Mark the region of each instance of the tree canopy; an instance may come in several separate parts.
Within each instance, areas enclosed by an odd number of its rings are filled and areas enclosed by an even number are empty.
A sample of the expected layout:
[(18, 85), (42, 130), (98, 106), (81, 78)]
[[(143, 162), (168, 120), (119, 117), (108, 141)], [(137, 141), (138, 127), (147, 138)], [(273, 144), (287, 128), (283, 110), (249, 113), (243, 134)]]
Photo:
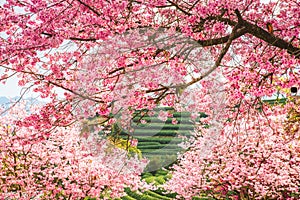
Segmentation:
[[(299, 123), (299, 105), (295, 97), (290, 94), (290, 87), (300, 87), (299, 61), (300, 55), (300, 4), (298, 0), (278, 0), (274, 1), (248, 0), (150, 0), (98, 0), (7, 0), (0, 6), (0, 81), (4, 83), (13, 77), (17, 77), (19, 86), (26, 88), (23, 92), (32, 91), (51, 101), (15, 123), (20, 128), (34, 129), (46, 137), (40, 137), (40, 141), (55, 133), (56, 128), (70, 127), (86, 118), (101, 115), (109, 125), (117, 122), (130, 133), (133, 129), (130, 125), (137, 111), (151, 113), (156, 106), (172, 106), (178, 111), (191, 111), (191, 120), (195, 120), (200, 112), (205, 113), (208, 117), (195, 121), (195, 141), (191, 143), (191, 149), (179, 159), (179, 164), (174, 167), (174, 177), (166, 187), (187, 198), (205, 191), (217, 193), (223, 197), (230, 191), (239, 198), (247, 197), (252, 198), (294, 198), (291, 193), (299, 195), (299, 157), (298, 152), (299, 130), (294, 125)], [(281, 97), (287, 98), (286, 104), (272, 105), (265, 103), (264, 99)], [(166, 120), (173, 115), (167, 111), (159, 113), (159, 119)], [(196, 171), (189, 170), (192, 165)]]

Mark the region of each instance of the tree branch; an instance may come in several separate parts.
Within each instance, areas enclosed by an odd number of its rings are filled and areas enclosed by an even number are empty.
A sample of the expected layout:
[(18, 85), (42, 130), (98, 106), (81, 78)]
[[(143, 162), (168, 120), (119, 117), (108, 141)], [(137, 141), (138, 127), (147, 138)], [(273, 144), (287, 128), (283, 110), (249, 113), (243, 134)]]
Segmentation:
[(220, 65), (223, 58), (226, 54), (230, 47), (232, 42), (236, 37), (237, 39), (237, 32), (238, 30), (241, 26), (241, 22), (239, 19), (239, 23), (236, 24), (231, 33), (224, 48), (222, 50), (217, 60), (216, 61), (214, 66), (201, 76), (198, 78), (197, 78), (186, 84), (185, 83), (185, 87), (187, 87), (201, 80), (209, 75), (218, 68), (219, 64)]
[[(236, 8), (235, 12), (238, 18), (238, 24), (245, 28), (243, 29), (235, 35), (235, 39), (247, 33), (251, 34), (255, 37), (260, 39), (266, 42), (272, 46), (278, 47), (278, 48), (287, 50), (288, 53), (295, 56), (295, 58), (300, 58), (300, 48), (298, 48), (292, 45), (291, 42), (286, 41), (265, 30), (260, 27), (249, 22), (243, 19), (239, 11)], [(222, 44), (226, 43), (229, 39), (229, 36), (219, 38), (202, 41), (200, 40), (197, 42), (203, 46), (210, 46)], [(214, 17), (214, 19), (220, 22), (228, 23), (230, 25), (236, 24), (237, 22), (222, 18)], [(211, 20), (213, 19), (208, 19)]]
[[(226, 36), (218, 38), (206, 40), (198, 40), (197, 43), (204, 47), (218, 45), (222, 44), (227, 43), (230, 37), (230, 35)], [(243, 28), (241, 29), (234, 34), (233, 39), (233, 40), (238, 38), (247, 33), (247, 29), (245, 28)]]
[(82, 41), (92, 41), (94, 42), (98, 39), (94, 38), (81, 38), (72, 37), (68, 38), (71, 40)]
[[(92, 41), (94, 42), (98, 39), (94, 38), (83, 38), (73, 37), (69, 37), (70, 40), (77, 41)], [(43, 32), (40, 34), (48, 36), (49, 38), (53, 37), (53, 34), (45, 32)]]
[(80, 97), (84, 99), (87, 99), (94, 102), (101, 103), (106, 103), (103, 101), (94, 99), (90, 97), (79, 93), (63, 86), (64, 85), (60, 85), (52, 81), (48, 81), (48, 83), (63, 89)]
[[(232, 25), (240, 24), (240, 27), (244, 27), (242, 29), (237, 32), (234, 36), (233, 40), (247, 33), (251, 34), (255, 37), (260, 39), (273, 46), (277, 47), (281, 49), (287, 50), (288, 53), (295, 56), (295, 57), (299, 59), (300, 57), (300, 48), (298, 48), (292, 45), (291, 42), (286, 41), (270, 33), (262, 28), (247, 21), (243, 19), (239, 10), (235, 10), (238, 20), (238, 22), (233, 21), (229, 19), (223, 18), (220, 16), (208, 16), (210, 17), (204, 19), (204, 21), (209, 20), (214, 20)], [(209, 46), (219, 45), (222, 44), (227, 43), (229, 39), (229, 35), (227, 36), (213, 39), (205, 40), (198, 40), (197, 42), (204, 47)]]
[(192, 14), (184, 10), (180, 7), (179, 6), (179, 5), (169, 0), (166, 1), (168, 2), (173, 6), (177, 8), (175, 9), (177, 9), (183, 13), (189, 16)]
[(98, 16), (100, 17), (102, 15), (98, 12), (93, 8), (80, 0), (77, 0), (78, 2), (86, 7)]
[(278, 37), (251, 23), (246, 21), (243, 21), (243, 24), (246, 28), (249, 34), (250, 34), (264, 41), (273, 46), (278, 47), (278, 48), (287, 50), (288, 53), (295, 56), (295, 57), (299, 59), (300, 57), (300, 48), (295, 47), (290, 43), (292, 42), (288, 42)]

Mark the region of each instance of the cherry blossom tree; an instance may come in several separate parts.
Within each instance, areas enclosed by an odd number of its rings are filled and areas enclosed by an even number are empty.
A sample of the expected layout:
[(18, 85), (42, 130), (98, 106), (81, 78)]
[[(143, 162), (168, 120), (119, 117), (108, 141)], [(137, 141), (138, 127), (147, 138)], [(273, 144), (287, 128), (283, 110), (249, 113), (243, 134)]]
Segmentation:
[[(55, 88), (60, 88), (65, 91), (66, 103), (73, 106), (61, 106), (67, 110), (73, 109), (82, 102), (86, 106), (82, 109), (88, 116), (87, 107), (93, 107), (93, 112), (99, 111), (104, 114), (112, 110), (112, 101), (117, 102), (122, 106), (131, 105), (132, 109), (151, 108), (156, 104), (161, 103), (172, 105), (177, 101), (176, 95), (180, 89), (185, 89), (197, 83), (207, 89), (213, 79), (208, 77), (219, 70), (228, 80), (229, 95), (236, 97), (237, 102), (247, 94), (259, 97), (277, 92), (277, 87), (286, 88), (298, 83), (296, 67), (299, 61), (299, 21), (297, 1), (282, 1), (265, 3), (258, 1), (175, 1), (123, 1), (113, 2), (101, 1), (97, 3), (82, 0), (70, 1), (6, 1), (1, 7), (1, 62), (2, 70), (1, 80), (5, 82), (10, 76), (18, 76), (20, 86), (31, 87), (43, 97), (49, 97), (56, 104), (57, 95)], [(116, 51), (122, 46), (120, 38), (132, 30), (131, 38), (122, 37), (129, 42), (127, 51)], [(141, 35), (151, 42), (137, 44)], [(215, 62), (201, 63), (208, 51), (210, 55), (207, 59)], [(157, 32), (151, 30), (161, 30), (167, 37), (157, 36)], [(290, 76), (288, 81), (277, 79), (285, 74)], [(157, 38), (165, 41), (164, 45), (157, 45)], [(189, 39), (184, 41), (175, 36), (179, 34)], [(89, 74), (88, 79), (81, 74)], [(85, 84), (78, 86), (78, 81)], [(49, 106), (49, 113), (54, 112)], [(273, 29), (267, 29), (266, 24)], [(203, 91), (205, 96), (209, 91)], [(62, 117), (56, 116), (58, 121)], [(91, 54), (98, 52), (97, 56)], [(163, 73), (155, 73), (159, 70)], [(110, 45), (104, 42), (109, 41)]]
[[(183, 110), (190, 111), (195, 119), (199, 112), (205, 112), (209, 117), (199, 120), (194, 145), (182, 158), (174, 173), (171, 189), (188, 198), (202, 190), (220, 189), (234, 191), (241, 199), (243, 195), (256, 198), (265, 197), (286, 198), (286, 191), (292, 193), (296, 192), (298, 163), (297, 150), (297, 137), (284, 137), (291, 128), (296, 135), (297, 129), (293, 127), (293, 119), (284, 124), (287, 116), (297, 116), (297, 103), (290, 100), (289, 87), (299, 85), (300, 32), (299, 15), (299, 2), (295, 0), (264, 1), (258, 0), (222, 0), (218, 1), (206, 0), (160, 0), (146, 1), (140, 0), (112, 1), (70, 0), (27, 0), (19, 1), (8, 0), (1, 5), (0, 20), (1, 45), (0, 50), (0, 81), (4, 82), (14, 76), (18, 77), (19, 85), (31, 90), (52, 101), (17, 125), (38, 130), (43, 137), (48, 137), (58, 127), (67, 127), (79, 120), (99, 114), (112, 123), (116, 121), (120, 122), (127, 132), (131, 132), (130, 123), (136, 112), (144, 109), (151, 110), (158, 105), (172, 106), (179, 111)], [(208, 167), (202, 174), (208, 176), (210, 183), (191, 178), (186, 189), (183, 185), (192, 175), (193, 170), (185, 171), (188, 166), (193, 166), (198, 170)], [(288, 99), (286, 104), (273, 107), (263, 102), (263, 98), (270, 97), (275, 94), (284, 94)], [(65, 92), (63, 100), (57, 93), (57, 87)], [(198, 151), (206, 144), (205, 155)], [(160, 113), (160, 117), (169, 116), (168, 113)], [(283, 173), (285, 178), (279, 178), (278, 173)], [(242, 167), (231, 169), (238, 164)], [(258, 175), (265, 172), (268, 176)]]
[[(250, 109), (233, 121), (228, 122), (218, 137), (213, 141), (206, 139), (206, 137), (210, 137), (213, 131), (203, 130), (205, 136), (195, 141), (191, 147), (191, 150), (185, 153), (180, 159), (180, 164), (174, 167), (172, 179), (167, 183), (166, 188), (176, 192), (187, 199), (205, 194), (220, 199), (226, 198), (239, 199), (299, 199), (299, 164), (300, 160), (299, 153), (299, 130), (294, 130), (290, 127), (296, 124), (286, 117), (287, 111), (276, 107), (265, 108), (260, 112), (254, 109)], [(210, 151), (207, 151), (207, 146), (211, 146)], [(275, 116), (273, 112), (277, 112)], [(206, 150), (205, 154), (202, 153)]]
[(40, 137), (45, 137), (44, 134), (33, 128), (16, 126), (14, 120), (21, 119), (26, 113), (23, 106), (19, 106), (10, 110), (8, 115), (1, 117), (0, 146), (0, 161), (1, 165), (0, 174), (0, 197), (4, 199), (62, 199), (83, 199), (87, 197), (101, 199), (119, 197), (124, 195), (124, 188), (128, 187), (136, 189), (145, 185), (140, 180), (140, 175), (147, 163), (146, 160), (139, 159), (137, 155), (128, 156), (127, 151), (110, 145), (109, 141), (102, 139), (97, 141), (85, 140), (79, 136), (78, 126), (74, 125), (64, 128), (56, 128), (52, 130), (43, 141)]

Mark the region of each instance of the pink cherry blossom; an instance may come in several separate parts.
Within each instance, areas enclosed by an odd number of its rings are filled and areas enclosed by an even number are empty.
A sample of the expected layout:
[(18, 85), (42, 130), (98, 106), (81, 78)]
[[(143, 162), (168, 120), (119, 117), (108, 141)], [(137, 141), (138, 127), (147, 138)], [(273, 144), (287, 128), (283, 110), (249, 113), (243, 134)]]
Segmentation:
[[(99, 114), (109, 122), (100, 125), (99, 130), (109, 129), (113, 122), (117, 122), (125, 131), (132, 132), (132, 120), (138, 113), (147, 112), (146, 116), (156, 116), (156, 107), (173, 107), (176, 111), (192, 113), (191, 120), (195, 125), (195, 135), (189, 151), (179, 158), (179, 165), (174, 166), (173, 177), (166, 187), (177, 192), (179, 196), (188, 199), (205, 191), (210, 191), (222, 198), (230, 191), (234, 193), (232, 198), (262, 198), (289, 199), (291, 193), (298, 193), (298, 117), (298, 102), (291, 96), (290, 87), (300, 85), (299, 2), (295, 0), (264, 1), (258, 0), (197, 0), (108, 1), (76, 0), (6, 0), (0, 7), (0, 84), (15, 77), (22, 90), (22, 98), (29, 90), (48, 101), (28, 115), (24, 112), (25, 108), (14, 110), (20, 113), (16, 121), (5, 119), (14, 114), (3, 109), (1, 116), (1, 160), (7, 167), (1, 172), (6, 181), (0, 191), (6, 191), (4, 198), (26, 199), (43, 195), (52, 198), (62, 193), (70, 199), (103, 193), (113, 196), (120, 196), (122, 188), (131, 184), (134, 189), (138, 187), (133, 180), (137, 180), (138, 174), (116, 172), (115, 168), (106, 166), (105, 147), (108, 143), (83, 145), (77, 135), (81, 121)], [(121, 149), (111, 149), (116, 156), (113, 164), (119, 166), (124, 162)], [(286, 102), (270, 107), (264, 99), (286, 97)], [(157, 117), (163, 121), (173, 117), (170, 111), (160, 111)], [(101, 159), (94, 161), (94, 152), (103, 152)], [(57, 144), (64, 142), (65, 148), (57, 151)], [(208, 117), (197, 119), (198, 113), (205, 113)], [(87, 130), (84, 136), (88, 139), (94, 134)]]

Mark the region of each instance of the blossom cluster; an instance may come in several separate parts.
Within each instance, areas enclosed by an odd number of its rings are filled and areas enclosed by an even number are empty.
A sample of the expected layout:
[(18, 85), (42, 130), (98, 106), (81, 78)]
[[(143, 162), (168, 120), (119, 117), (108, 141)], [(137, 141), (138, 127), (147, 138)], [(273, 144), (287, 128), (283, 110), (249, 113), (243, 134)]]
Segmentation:
[[(89, 197), (100, 199), (118, 197), (124, 195), (124, 188), (128, 187), (135, 189), (144, 185), (140, 180), (140, 175), (148, 162), (136, 156), (128, 156), (127, 151), (110, 145), (106, 139), (90, 140), (85, 139), (79, 136), (80, 128), (76, 125), (72, 125), (68, 127), (58, 127), (54, 129), (45, 138), (45, 134), (40, 132), (33, 127), (21, 127), (15, 125), (15, 120), (12, 109), (9, 114), (1, 117), (0, 122), (0, 199), (59, 199), (61, 198), (74, 199)], [(23, 114), (24, 110), (15, 108), (14, 111)]]
[[(233, 122), (228, 122), (212, 145), (207, 145), (208, 140), (214, 133), (209, 129), (205, 130), (207, 135), (196, 140), (189, 151), (182, 156), (178, 165), (174, 166), (173, 177), (165, 187), (178, 193), (188, 199), (204, 193), (217, 198), (224, 198), (230, 196), (237, 199), (249, 198), (254, 199), (268, 198), (277, 199), (296, 199), (299, 197), (300, 171), (300, 157), (299, 150), (300, 142), (300, 132), (290, 132), (285, 129), (286, 124), (290, 123), (286, 117), (286, 110), (279, 106), (278, 107), (264, 108), (263, 111), (251, 110), (247, 113), (238, 113), (242, 116)], [(279, 115), (275, 116), (273, 112), (278, 112)]]

